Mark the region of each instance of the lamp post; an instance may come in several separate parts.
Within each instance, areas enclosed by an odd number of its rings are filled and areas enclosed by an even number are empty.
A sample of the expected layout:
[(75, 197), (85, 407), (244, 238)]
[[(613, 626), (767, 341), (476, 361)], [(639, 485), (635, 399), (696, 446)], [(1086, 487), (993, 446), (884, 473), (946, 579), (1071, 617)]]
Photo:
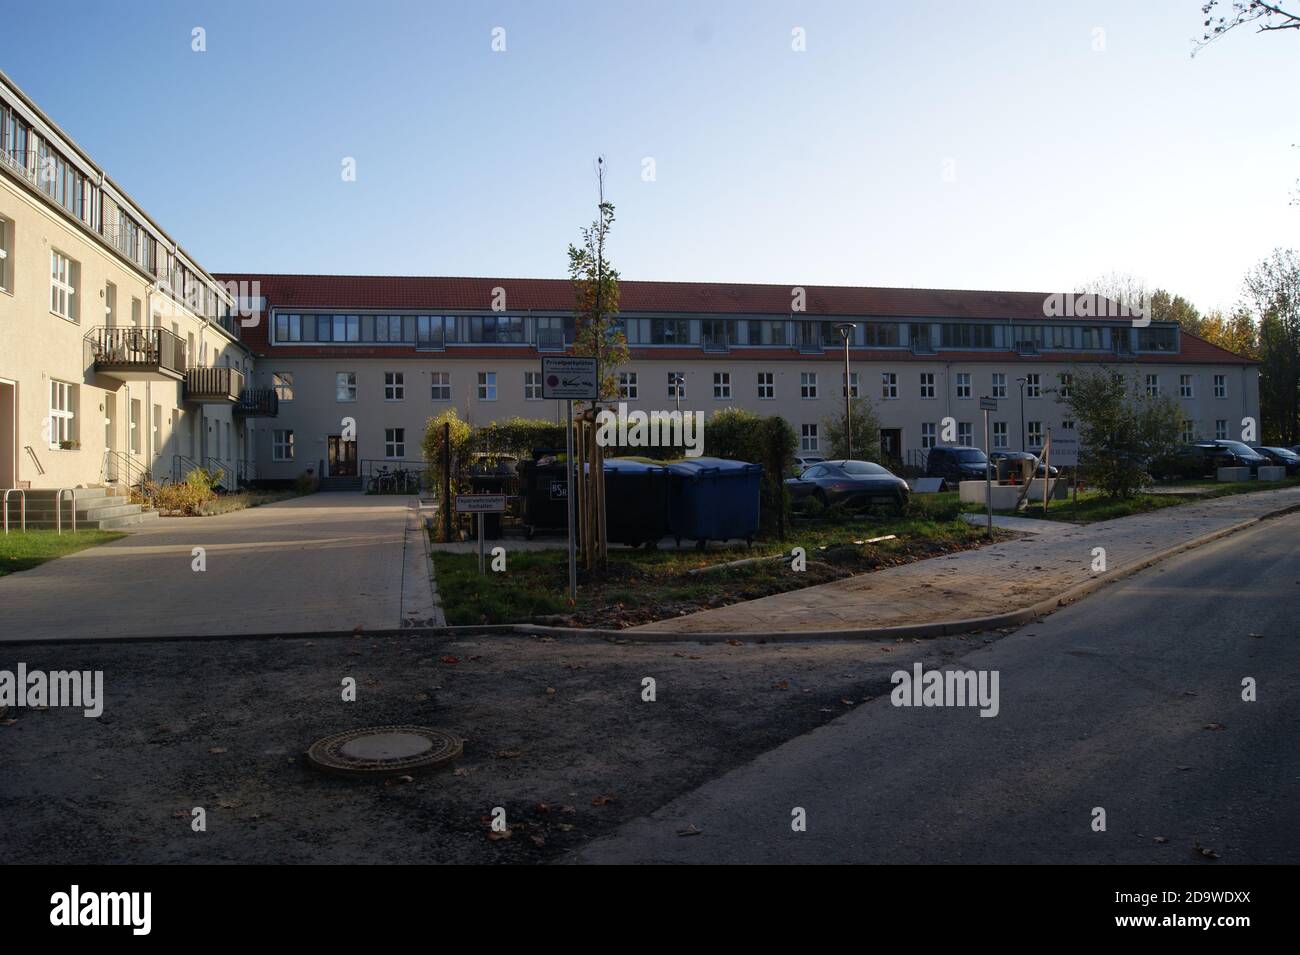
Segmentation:
[(849, 344), (852, 333), (856, 326), (851, 322), (838, 323), (834, 326), (841, 336), (844, 348), (844, 386), (846, 458), (851, 460), (853, 456), (851, 412), (851, 383), (849, 359)]
[(679, 373), (672, 373), (671, 380), (674, 386), (673, 390), (676, 406), (676, 411), (680, 416), (681, 387), (684, 383), (684, 376)]
[(1027, 380), (1024, 376), (1017, 379), (1020, 391), (1020, 427), (1021, 449), (1022, 453), (1026, 450), (1025, 445), (1024, 401), (1024, 391)]

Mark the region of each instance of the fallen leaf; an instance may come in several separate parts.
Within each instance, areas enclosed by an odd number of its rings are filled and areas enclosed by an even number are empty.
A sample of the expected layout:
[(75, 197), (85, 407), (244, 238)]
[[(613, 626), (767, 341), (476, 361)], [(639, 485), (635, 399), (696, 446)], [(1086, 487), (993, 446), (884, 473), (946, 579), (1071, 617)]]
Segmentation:
[(734, 639), (729, 639), (727, 642), (728, 645), (733, 646), (744, 646), (743, 641), (738, 640)]
[(592, 799), (592, 806), (604, 806), (615, 801), (615, 797), (608, 795), (598, 795)]
[(512, 830), (507, 829), (502, 831), (493, 830), (488, 833), (488, 837), (490, 841), (498, 841), (509, 840), (512, 836)]
[(1215, 731), (1227, 729), (1226, 725), (1216, 722), (1212, 722), (1204, 725), (1203, 729)]
[(494, 753), (496, 758), (507, 759), (515, 759), (520, 757), (524, 754), (522, 750), (500, 750)]
[(460, 662), (458, 657), (451, 655), (445, 655), (440, 658), (440, 662), (449, 665), (455, 665)]
[(534, 835), (530, 837), (535, 846), (539, 847), (544, 847), (546, 843), (545, 837), (540, 835)]
[(1201, 846), (1198, 842), (1194, 842), (1193, 850), (1195, 854), (1208, 859), (1218, 859), (1219, 855), (1211, 848)]
[(772, 689), (783, 690), (788, 690), (789, 688), (788, 680), (782, 680), (772, 685)]
[(546, 695), (549, 697), (554, 697), (557, 691), (552, 687), (548, 687), (546, 690)]
[(701, 834), (703, 830), (701, 830), (693, 824), (691, 824), (684, 828), (679, 830), (678, 829), (676, 834), (680, 837), (695, 836)]
[(227, 749), (224, 747), (212, 747), (209, 749), (209, 753), (214, 754), (223, 754), (227, 752)]

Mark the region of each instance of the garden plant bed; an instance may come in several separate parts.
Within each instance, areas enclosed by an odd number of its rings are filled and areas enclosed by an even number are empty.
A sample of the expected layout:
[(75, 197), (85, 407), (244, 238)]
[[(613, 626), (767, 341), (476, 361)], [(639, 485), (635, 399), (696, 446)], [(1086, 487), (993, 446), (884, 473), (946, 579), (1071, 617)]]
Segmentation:
[[(787, 540), (708, 549), (656, 550), (610, 549), (608, 570), (595, 576), (579, 567), (577, 606), (567, 605), (567, 560), (563, 551), (507, 552), (507, 572), (478, 575), (476, 555), (441, 552), (433, 553), (435, 579), (449, 625), (539, 623), (564, 626), (621, 629), (793, 590), (894, 566), (980, 547), (989, 542), (983, 530), (944, 513), (941, 520), (926, 516), (859, 517), (842, 524), (831, 518), (795, 520)], [(794, 546), (805, 548), (808, 568), (796, 574), (785, 559), (762, 560), (726, 568), (715, 565), (754, 558), (789, 556)], [(998, 529), (994, 541), (1017, 536)], [(864, 541), (890, 535), (896, 539), (869, 544)], [(945, 512), (953, 502), (942, 502)]]

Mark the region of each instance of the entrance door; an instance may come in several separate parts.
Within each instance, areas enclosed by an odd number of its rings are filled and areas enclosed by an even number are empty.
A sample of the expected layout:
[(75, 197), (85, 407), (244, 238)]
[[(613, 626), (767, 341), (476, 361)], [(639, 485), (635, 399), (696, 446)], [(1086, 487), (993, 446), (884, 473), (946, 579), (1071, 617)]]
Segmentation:
[(0, 488), (7, 489), (17, 486), (17, 457), (18, 446), (16, 404), (17, 384), (11, 381), (0, 379)]
[(349, 477), (357, 475), (356, 440), (344, 440), (340, 435), (330, 435), (328, 439), (328, 476)]
[(106, 460), (105, 477), (107, 481), (114, 482), (119, 481), (116, 434), (116, 394), (109, 392), (104, 393), (104, 417)]
[(891, 462), (898, 463), (901, 458), (901, 429), (882, 429), (880, 431), (880, 448), (882, 460), (887, 463)]

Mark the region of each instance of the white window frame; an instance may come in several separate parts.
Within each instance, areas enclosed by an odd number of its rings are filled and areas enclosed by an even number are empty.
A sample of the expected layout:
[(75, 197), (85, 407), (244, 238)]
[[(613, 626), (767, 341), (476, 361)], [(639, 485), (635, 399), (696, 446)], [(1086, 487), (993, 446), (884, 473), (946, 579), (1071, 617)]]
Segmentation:
[(272, 377), (273, 388), (279, 402), (288, 402), (294, 400), (294, 372), (273, 372)]
[(731, 377), (729, 372), (713, 372), (713, 396), (715, 400), (731, 400), (732, 396), (732, 392)]
[(1182, 425), (1183, 425), (1180, 440), (1185, 444), (1195, 443), (1196, 435), (1195, 421), (1189, 418), (1183, 420)]
[[(336, 372), (336, 402), (343, 403), (355, 403), (357, 399), (357, 372)], [(350, 397), (342, 396), (350, 393)]]
[[(451, 401), (451, 391), (450, 372), (436, 371), (431, 373), (431, 384), (430, 397), (431, 401)], [(445, 389), (445, 394), (438, 394), (437, 391)]]
[(1227, 399), (1227, 376), (1216, 374), (1214, 377), (1214, 399)]
[(1224, 440), (1228, 439), (1228, 423), (1227, 419), (1216, 419), (1215, 424), (1215, 436), (1216, 440)]
[(922, 422), (920, 426), (921, 444), (922, 450), (927, 450), (937, 446), (937, 424), (934, 422)]
[(924, 400), (931, 400), (936, 398), (935, 377), (935, 373), (919, 373), (919, 378), (920, 398)]
[(294, 434), (293, 429), (273, 429), (272, 444), (273, 460), (279, 462), (294, 461)]
[(881, 372), (882, 388), (882, 400), (898, 400), (898, 386), (897, 373), (891, 372)]
[[(848, 390), (852, 399), (859, 399), (859, 374), (855, 371), (849, 372)], [(845, 385), (844, 380), (845, 376), (843, 372), (840, 373), (841, 379), (842, 391), (841, 398), (846, 397), (844, 393), (845, 389)]]
[(1037, 399), (1041, 397), (1041, 377), (1040, 373), (1026, 373), (1025, 396), (1028, 399)]
[(620, 399), (632, 401), (638, 400), (639, 393), (638, 376), (638, 372), (618, 372), (618, 394)]
[(1068, 399), (1072, 396), (1073, 376), (1071, 373), (1059, 373), (1058, 378), (1059, 383), (1058, 388), (1058, 396), (1063, 399)]
[(972, 422), (957, 422), (957, 429), (958, 445), (965, 446), (973, 446), (974, 442), (974, 427)]
[(51, 450), (61, 450), (62, 441), (77, 442), (77, 410), (78, 390), (76, 384), (50, 378), (49, 399), (49, 446)]
[(490, 371), (482, 371), (477, 373), (477, 395), (479, 401), (496, 401), (498, 394), (496, 372)]
[(385, 443), (385, 458), (391, 460), (401, 460), (405, 458), (405, 428), (401, 427), (385, 428), (384, 439)]
[(1044, 425), (1042, 421), (1030, 420), (1026, 422), (1026, 448), (1042, 448), (1044, 439)]
[(405, 388), (404, 381), (404, 372), (398, 371), (384, 372), (384, 401), (389, 402), (397, 402), (404, 401)]
[(667, 395), (668, 399), (686, 398), (686, 377), (684, 373), (674, 371), (670, 371), (667, 375), (668, 390)]
[(1182, 374), (1179, 380), (1180, 397), (1184, 399), (1192, 399), (1195, 397), (1194, 390), (1194, 377), (1189, 374)]
[(1005, 449), (1009, 448), (1009, 432), (1008, 423), (1004, 421), (994, 421), (992, 424), (992, 444), (994, 449)]
[(972, 382), (972, 375), (969, 373), (957, 373), (955, 387), (957, 399), (970, 399), (973, 393)]
[(1145, 374), (1145, 392), (1147, 397), (1152, 398), (1156, 398), (1160, 397), (1161, 386), (1160, 385), (1160, 379), (1158, 374)]
[(818, 425), (814, 423), (801, 425), (800, 442), (800, 452), (819, 452), (819, 440)]
[(1001, 399), (1007, 398), (1007, 377), (1006, 373), (992, 373), (991, 390), (991, 397)]
[(77, 322), (75, 275), (76, 261), (56, 249), (51, 249), (51, 295), (50, 312), (70, 322)]
[(800, 394), (802, 400), (816, 400), (818, 397), (818, 377), (816, 372), (800, 372)]
[(542, 400), (542, 377), (540, 372), (532, 371), (526, 371), (524, 374), (524, 397), (526, 401), (535, 401)]
[(757, 372), (757, 396), (759, 400), (775, 400), (775, 393), (774, 372)]

